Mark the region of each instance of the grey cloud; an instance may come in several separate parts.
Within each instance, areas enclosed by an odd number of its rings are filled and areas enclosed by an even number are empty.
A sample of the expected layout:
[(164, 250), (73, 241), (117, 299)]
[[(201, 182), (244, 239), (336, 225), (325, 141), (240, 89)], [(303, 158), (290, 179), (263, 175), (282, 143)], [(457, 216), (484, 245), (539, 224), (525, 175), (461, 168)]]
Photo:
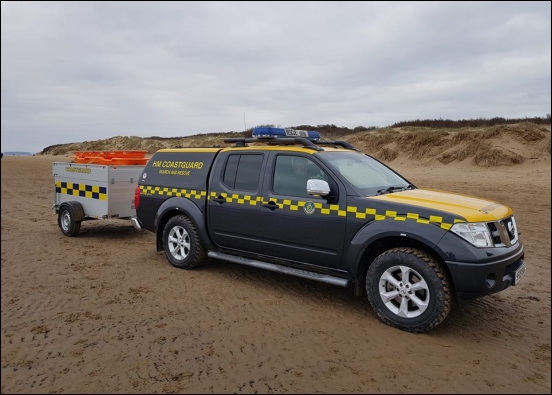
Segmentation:
[(342, 126), (384, 126), (411, 119), (545, 116), (551, 112), (551, 2), (516, 2), (32, 2), (1, 2), (2, 151), (39, 151), (48, 145), (112, 137), (116, 135), (173, 136), (244, 129), (243, 116), (245, 112), (248, 128), (260, 124), (298, 125), (331, 123)]

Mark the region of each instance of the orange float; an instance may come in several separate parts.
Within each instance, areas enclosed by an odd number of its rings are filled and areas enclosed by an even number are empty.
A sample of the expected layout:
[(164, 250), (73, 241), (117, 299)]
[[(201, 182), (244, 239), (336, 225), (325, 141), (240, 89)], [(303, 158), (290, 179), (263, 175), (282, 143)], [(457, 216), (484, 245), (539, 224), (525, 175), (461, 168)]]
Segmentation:
[(145, 157), (147, 150), (112, 150), (110, 151), (75, 151), (74, 160), (75, 163), (86, 164), (121, 165), (145, 165), (149, 159)]

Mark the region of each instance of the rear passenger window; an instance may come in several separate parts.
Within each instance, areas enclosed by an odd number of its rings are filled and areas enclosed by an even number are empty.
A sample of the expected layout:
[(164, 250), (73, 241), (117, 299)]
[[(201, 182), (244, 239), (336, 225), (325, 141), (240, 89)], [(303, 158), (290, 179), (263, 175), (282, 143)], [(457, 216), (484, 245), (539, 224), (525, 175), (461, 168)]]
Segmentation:
[(233, 189), (235, 185), (235, 181), (239, 159), (240, 155), (231, 155), (228, 159), (225, 170), (223, 179), (223, 183), (229, 187)]
[(223, 178), (223, 183), (228, 187), (232, 189), (247, 190), (254, 191), (258, 190), (261, 167), (263, 159), (263, 154), (242, 154), (240, 155), (230, 155), (227, 162)]

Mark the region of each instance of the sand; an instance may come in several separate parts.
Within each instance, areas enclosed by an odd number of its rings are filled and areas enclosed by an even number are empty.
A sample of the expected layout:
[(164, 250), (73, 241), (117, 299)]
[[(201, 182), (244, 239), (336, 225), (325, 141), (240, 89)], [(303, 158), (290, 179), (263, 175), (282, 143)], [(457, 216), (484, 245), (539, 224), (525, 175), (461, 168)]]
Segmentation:
[(550, 224), (551, 178), (550, 160), (527, 161), (523, 165), (482, 168), (465, 163), (422, 165), (396, 159), (391, 165), (417, 186), (466, 193), (495, 200), (513, 207), (526, 249), (527, 274), (519, 285), (453, 309), (446, 320), (434, 330), (423, 334), (410, 334), (380, 323), (365, 298), (357, 298), (347, 289), (229, 263), (213, 263), (188, 272), (171, 267), (163, 254), (155, 250), (153, 233), (136, 231), (127, 220), (85, 221), (77, 238), (63, 236), (52, 211), (53, 193), (52, 162), (70, 160), (59, 156), (3, 157), (1, 164), (1, 393), (514, 393), (518, 394), (551, 393), (551, 228)]

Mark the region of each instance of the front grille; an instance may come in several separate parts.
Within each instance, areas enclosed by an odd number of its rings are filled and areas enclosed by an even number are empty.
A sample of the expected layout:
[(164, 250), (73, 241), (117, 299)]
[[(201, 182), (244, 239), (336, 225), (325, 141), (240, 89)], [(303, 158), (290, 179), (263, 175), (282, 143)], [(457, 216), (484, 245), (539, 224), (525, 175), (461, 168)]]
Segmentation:
[(502, 243), (501, 240), (500, 235), (496, 226), (495, 222), (488, 222), (487, 225), (488, 226), (491, 233), (492, 239), (494, 245), (500, 244)]
[(493, 242), (496, 247), (509, 246), (514, 245), (518, 240), (518, 232), (516, 223), (514, 218), (515, 217), (511, 216), (507, 218), (499, 221), (492, 222), (488, 222), (487, 225), (491, 233), (492, 238)]

